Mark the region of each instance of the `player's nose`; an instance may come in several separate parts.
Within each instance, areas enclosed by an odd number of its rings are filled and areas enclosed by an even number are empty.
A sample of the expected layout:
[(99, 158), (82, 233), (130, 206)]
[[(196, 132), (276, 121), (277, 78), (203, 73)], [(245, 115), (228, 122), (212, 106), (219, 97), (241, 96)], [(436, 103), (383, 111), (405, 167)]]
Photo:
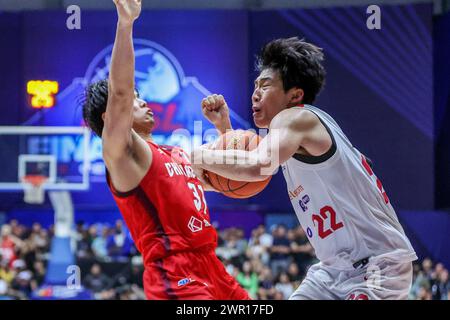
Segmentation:
[(255, 89), (252, 95), (252, 102), (255, 103), (260, 101), (260, 96), (257, 89)]

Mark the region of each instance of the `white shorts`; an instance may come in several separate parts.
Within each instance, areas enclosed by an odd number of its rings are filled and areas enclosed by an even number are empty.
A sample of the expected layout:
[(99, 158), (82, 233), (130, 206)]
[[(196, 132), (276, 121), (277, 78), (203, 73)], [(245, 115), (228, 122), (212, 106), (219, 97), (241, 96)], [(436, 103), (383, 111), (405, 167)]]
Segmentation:
[(385, 259), (376, 261), (376, 263), (369, 260), (369, 264), (362, 268), (346, 271), (342, 271), (325, 266), (320, 263), (314, 265), (309, 269), (306, 277), (301, 284), (289, 298), (291, 300), (406, 300), (411, 287), (413, 270), (411, 262), (398, 262)]

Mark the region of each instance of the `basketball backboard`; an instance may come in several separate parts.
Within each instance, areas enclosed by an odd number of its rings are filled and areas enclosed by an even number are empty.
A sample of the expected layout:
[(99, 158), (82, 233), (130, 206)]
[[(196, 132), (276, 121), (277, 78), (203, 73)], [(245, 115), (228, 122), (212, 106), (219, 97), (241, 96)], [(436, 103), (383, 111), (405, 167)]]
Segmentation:
[(2, 172), (0, 176), (0, 192), (25, 190), (29, 184), (23, 181), (30, 176), (43, 176), (46, 180), (43, 185), (44, 190), (64, 190), (68, 191), (79, 190), (87, 190), (89, 186), (89, 176), (90, 162), (89, 158), (90, 132), (87, 128), (82, 127), (24, 126), (0, 126), (0, 148), (1, 152), (0, 165)]

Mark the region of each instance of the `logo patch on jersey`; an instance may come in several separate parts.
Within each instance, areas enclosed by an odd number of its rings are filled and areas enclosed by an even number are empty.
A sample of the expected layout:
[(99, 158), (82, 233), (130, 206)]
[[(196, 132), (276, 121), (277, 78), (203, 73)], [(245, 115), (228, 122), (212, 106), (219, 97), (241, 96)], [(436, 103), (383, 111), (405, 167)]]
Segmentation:
[(308, 195), (304, 195), (306, 196), (303, 196), (301, 200), (300, 199), (299, 204), (301, 208), (304, 211), (302, 212), (306, 212), (307, 209), (308, 211), (307, 203), (309, 203), (310, 199)]
[(308, 227), (307, 230), (307, 234), (309, 238), (312, 238), (313, 234), (311, 228)]
[(196, 281), (190, 278), (185, 278), (183, 279), (178, 281), (178, 287), (180, 287), (192, 282)]
[(291, 200), (292, 200), (298, 196), (303, 190), (304, 192), (304, 189), (302, 185), (300, 185), (293, 191), (288, 190), (290, 191), (288, 191), (290, 199)]
[(198, 219), (193, 216), (191, 216), (191, 217), (188, 224), (189, 229), (193, 232), (197, 232), (202, 230), (203, 226), (203, 222), (202, 221)]

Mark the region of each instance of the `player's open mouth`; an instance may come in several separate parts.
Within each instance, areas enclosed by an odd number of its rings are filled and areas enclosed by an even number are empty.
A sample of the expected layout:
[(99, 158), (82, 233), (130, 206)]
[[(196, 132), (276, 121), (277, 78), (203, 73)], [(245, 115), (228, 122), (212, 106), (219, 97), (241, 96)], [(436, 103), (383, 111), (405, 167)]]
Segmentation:
[(253, 112), (253, 116), (255, 116), (262, 110), (258, 107), (254, 106), (252, 108)]

